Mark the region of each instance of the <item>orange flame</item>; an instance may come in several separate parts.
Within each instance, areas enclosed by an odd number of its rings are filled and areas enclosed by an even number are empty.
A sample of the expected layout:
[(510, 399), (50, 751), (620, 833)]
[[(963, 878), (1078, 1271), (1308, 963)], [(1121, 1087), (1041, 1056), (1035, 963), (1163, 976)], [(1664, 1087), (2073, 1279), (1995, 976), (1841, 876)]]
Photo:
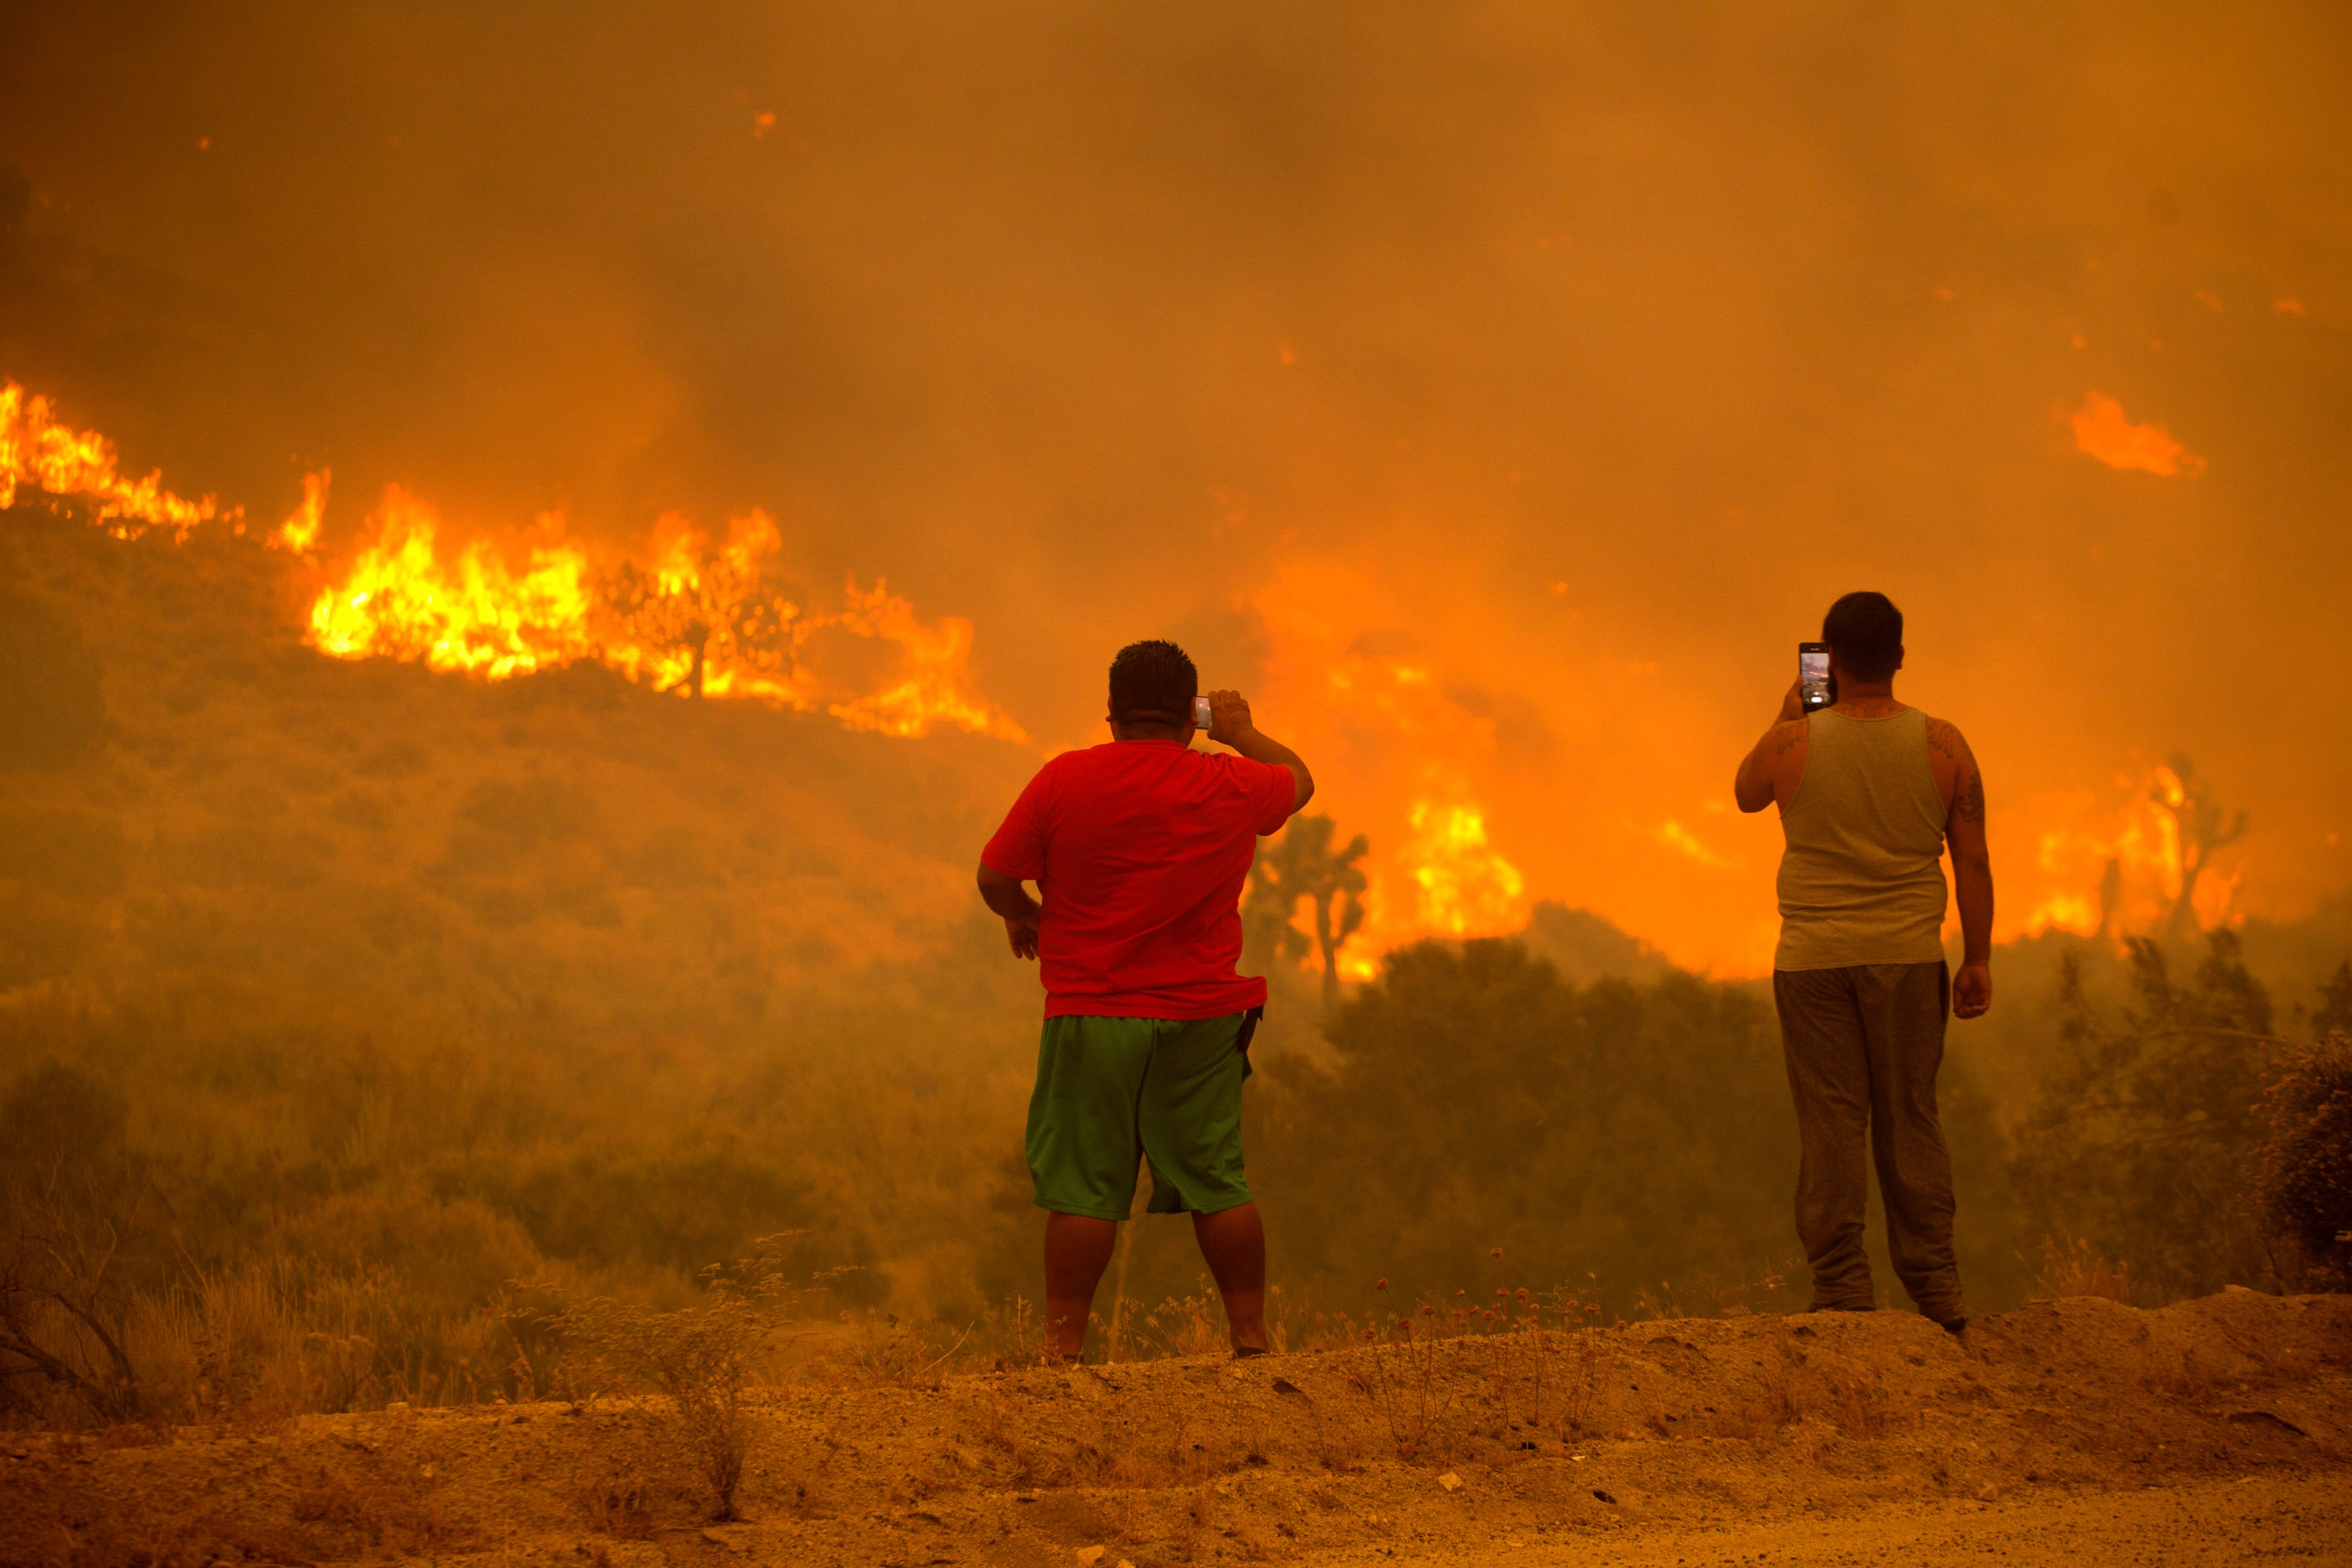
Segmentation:
[(332, 471), (323, 468), (317, 473), (305, 475), (302, 479), (303, 500), (295, 511), (282, 522), (273, 542), (298, 554), (309, 554), (315, 549), (323, 526), (324, 512)]
[(852, 727), (901, 736), (919, 735), (938, 722), (1013, 740), (1027, 738), (1003, 711), (971, 697), (965, 688), (973, 629), (970, 620), (950, 616), (927, 627), (918, 619), (907, 599), (887, 594), (886, 584), (878, 580), (871, 593), (861, 593), (853, 581), (846, 588), (849, 608), (829, 621), (858, 634), (898, 643), (903, 657), (900, 677), (883, 689), (852, 701), (829, 705), (829, 712)]
[(2197, 477), (2206, 470), (2206, 460), (2189, 452), (2159, 424), (2131, 424), (2118, 401), (2094, 390), (2070, 418), (2079, 450), (2117, 469), (2144, 471), (2166, 477)]
[(1408, 810), (1408, 836), (1397, 859), (1416, 891), (1415, 922), (1424, 931), (1456, 937), (1491, 933), (1514, 929), (1524, 921), (1525, 910), (1520, 901), (1526, 887), (1521, 873), (1489, 845), (1483, 813), (1475, 805), (1416, 800)]
[[(1370, 979), (1381, 952), (1425, 936), (1464, 937), (1507, 932), (1525, 923), (1526, 879), (1495, 845), (1473, 775), (1494, 749), (1494, 723), (1451, 695), (1437, 663), (1405, 641), (1375, 631), (1379, 595), (1374, 586), (1347, 569), (1297, 562), (1254, 601), (1272, 639), (1269, 700), (1301, 721), (1300, 744), (1316, 758), (1340, 811), (1372, 837), (1361, 926), (1339, 952), (1335, 966), (1343, 978)], [(1399, 768), (1400, 747), (1415, 760)]]
[[(503, 541), (479, 535), (452, 545), (432, 504), (392, 485), (341, 574), (312, 598), (305, 639), (322, 653), (343, 658), (383, 657), (423, 662), (434, 669), (499, 679), (593, 658), (639, 683), (713, 697), (751, 697), (808, 711), (822, 708), (852, 728), (914, 737), (943, 724), (1022, 742), (1027, 737), (1009, 714), (970, 690), (972, 624), (957, 616), (924, 623), (904, 597), (848, 583), (842, 611), (813, 616), (768, 571), (782, 542), (772, 519), (756, 510), (730, 521), (725, 540), (714, 546), (681, 514), (663, 514), (637, 549), (609, 550), (570, 537), (560, 514), (542, 514), (530, 531)], [(0, 510), (14, 506), (21, 485), (94, 501), (93, 519), (126, 540), (160, 526), (182, 540), (203, 522), (243, 517), (207, 496), (193, 502), (161, 488), (160, 472), (127, 480), (107, 437), (57, 423), (50, 402), (0, 382)], [(830, 690), (799, 657), (810, 636), (827, 629), (897, 646), (898, 672), (874, 691)], [(303, 477), (303, 498), (267, 542), (308, 560), (322, 541), (331, 472), (324, 469)]]
[(197, 526), (218, 518), (242, 515), (236, 508), (223, 512), (210, 494), (192, 501), (162, 488), (160, 468), (142, 479), (127, 479), (118, 472), (114, 445), (99, 432), (77, 430), (56, 421), (49, 399), (30, 395), (11, 380), (0, 384), (0, 510), (14, 506), (19, 486), (29, 483), (52, 495), (86, 497), (95, 502), (94, 519), (119, 538), (132, 539), (155, 527), (169, 528), (180, 541)]
[[(2089, 792), (2055, 803), (2062, 822), (2036, 835), (2035, 865), (2045, 889), (2028, 905), (2021, 930), (2032, 936), (2054, 929), (2083, 934), (2138, 934), (2160, 927), (2179, 896), (2184, 870), (2179, 824), (2171, 810), (2184, 800), (2184, 785), (2171, 769), (2158, 766), (2139, 778), (2124, 777), (2116, 782), (2126, 795), (2120, 806), (2102, 810)], [(2240, 873), (2215, 868), (2200, 877), (2193, 900), (2198, 925), (2208, 929), (2231, 921)]]
[[(841, 612), (813, 616), (766, 568), (782, 545), (773, 520), (759, 510), (731, 520), (726, 540), (715, 547), (680, 513), (663, 514), (637, 550), (606, 552), (568, 536), (561, 515), (543, 514), (529, 535), (502, 544), (482, 537), (445, 547), (440, 519), (429, 505), (394, 486), (370, 523), (367, 537), (341, 576), (313, 601), (309, 641), (336, 658), (391, 657), (497, 680), (585, 658), (599, 660), (640, 684), (715, 697), (751, 697), (804, 710), (822, 708), (852, 728), (917, 737), (941, 724), (1022, 742), (1027, 737), (1010, 715), (969, 690), (972, 625), (958, 616), (926, 625), (905, 598), (849, 583)], [(830, 693), (800, 658), (810, 637), (826, 628), (898, 645), (899, 670), (882, 689), (865, 694)]]
[(438, 547), (439, 520), (434, 509), (395, 486), (389, 489), (373, 521), (373, 537), (357, 552), (341, 583), (324, 590), (311, 605), (310, 641), (321, 651), (346, 659), (378, 656), (421, 660), (436, 669), (504, 678), (587, 657), (594, 647), (588, 636), (588, 566), (584, 552), (561, 539), (561, 519), (541, 518), (542, 542), (532, 544), (520, 570), (482, 540), (469, 542), (444, 563)]

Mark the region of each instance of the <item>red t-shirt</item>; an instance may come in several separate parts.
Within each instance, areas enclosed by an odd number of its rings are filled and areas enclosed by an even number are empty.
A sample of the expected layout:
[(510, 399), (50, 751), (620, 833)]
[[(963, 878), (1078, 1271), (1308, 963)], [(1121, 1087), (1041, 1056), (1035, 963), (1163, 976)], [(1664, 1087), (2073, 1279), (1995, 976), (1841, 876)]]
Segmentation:
[(1265, 982), (1234, 973), (1244, 938), (1237, 902), (1255, 855), (1255, 837), (1279, 830), (1296, 805), (1295, 779), (1289, 769), (1234, 755), (1194, 751), (1171, 739), (1111, 742), (1055, 757), (1034, 776), (982, 853), (982, 863), (1003, 876), (1041, 884), (1039, 952), (1048, 1017), (1070, 1015), (1187, 1020), (1223, 1016), (1265, 1005)]

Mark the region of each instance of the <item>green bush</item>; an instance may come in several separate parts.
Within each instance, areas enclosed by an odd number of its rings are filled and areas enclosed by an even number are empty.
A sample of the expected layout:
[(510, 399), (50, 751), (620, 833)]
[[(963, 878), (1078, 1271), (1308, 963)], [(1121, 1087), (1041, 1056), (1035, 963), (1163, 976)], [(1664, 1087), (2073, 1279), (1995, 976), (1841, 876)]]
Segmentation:
[(2267, 1134), (2263, 1151), (2260, 1203), (2273, 1232), (2286, 1245), (2284, 1273), (2291, 1283), (2339, 1290), (2352, 1289), (2352, 1037), (2338, 1032), (2324, 1041), (2289, 1050), (2280, 1061), (2263, 1100)]

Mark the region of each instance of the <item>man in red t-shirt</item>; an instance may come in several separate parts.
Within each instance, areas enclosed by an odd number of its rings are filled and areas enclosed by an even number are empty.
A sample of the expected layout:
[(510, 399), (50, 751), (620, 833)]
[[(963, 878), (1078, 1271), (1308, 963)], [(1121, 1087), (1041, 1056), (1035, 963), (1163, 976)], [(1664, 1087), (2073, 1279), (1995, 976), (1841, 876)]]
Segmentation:
[[(1236, 1355), (1264, 1354), (1264, 1234), (1244, 1175), (1239, 1116), (1248, 1041), (1265, 1001), (1265, 981), (1235, 974), (1244, 935), (1236, 905), (1260, 837), (1277, 831), (1312, 795), (1313, 779), (1297, 753), (1257, 731), (1238, 692), (1211, 692), (1209, 735), (1240, 755), (1193, 751), (1197, 670), (1179, 647), (1154, 639), (1122, 648), (1108, 672), (1111, 743), (1055, 756), (1034, 777), (982, 852), (977, 879), (983, 900), (1004, 920), (1013, 953), (1039, 960), (1048, 999), (1025, 1142), (1038, 1205), (1048, 1210), (1045, 1246), (1047, 1352), (1073, 1363), (1081, 1352), (1095, 1290), (1133, 1200), (1140, 1155), (1153, 1176), (1150, 1213), (1192, 1213), (1197, 1241), (1219, 1285)], [(1043, 906), (1023, 885), (1037, 881)]]

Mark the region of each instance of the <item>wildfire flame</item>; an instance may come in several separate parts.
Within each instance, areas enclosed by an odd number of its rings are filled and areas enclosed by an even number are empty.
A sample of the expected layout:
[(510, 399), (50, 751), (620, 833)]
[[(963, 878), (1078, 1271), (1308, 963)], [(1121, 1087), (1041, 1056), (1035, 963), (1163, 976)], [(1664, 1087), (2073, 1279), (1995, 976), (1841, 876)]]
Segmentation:
[(152, 528), (168, 528), (178, 541), (206, 521), (242, 515), (236, 508), (224, 511), (211, 495), (192, 501), (162, 488), (160, 468), (139, 479), (121, 475), (113, 444), (96, 430), (78, 430), (56, 421), (51, 402), (10, 381), (0, 384), (0, 510), (14, 506), (20, 485), (30, 484), (52, 495), (86, 497), (94, 502), (93, 518), (119, 538), (134, 539)]
[(331, 476), (331, 469), (303, 476), (303, 500), (298, 509), (282, 522), (276, 537), (276, 542), (297, 554), (308, 554), (314, 551), (323, 527), (324, 511)]
[[(1366, 632), (1364, 619), (1379, 595), (1350, 572), (1300, 563), (1255, 598), (1255, 606), (1272, 639), (1269, 679), (1283, 710), (1299, 716), (1303, 748), (1355, 784), (1349, 793), (1366, 815), (1375, 857), (1365, 864), (1364, 923), (1336, 954), (1335, 969), (1351, 981), (1371, 978), (1381, 952), (1424, 936), (1464, 937), (1507, 932), (1525, 923), (1526, 879), (1494, 844), (1473, 772), (1494, 749), (1493, 722), (1451, 696), (1437, 666), (1419, 650)], [(1400, 789), (1384, 803), (1378, 797), (1392, 780)], [(1415, 760), (1400, 768), (1400, 747)]]
[[(342, 658), (387, 657), (494, 680), (591, 658), (642, 684), (710, 697), (750, 697), (804, 710), (823, 710), (850, 727), (911, 738), (943, 724), (1020, 742), (1027, 737), (1008, 713), (971, 691), (971, 623), (957, 616), (925, 623), (904, 597), (848, 582), (839, 611), (818, 615), (772, 571), (782, 543), (774, 521), (757, 509), (733, 520), (716, 544), (682, 514), (664, 514), (636, 546), (613, 549), (571, 536), (561, 514), (541, 514), (530, 529), (504, 539), (477, 532), (455, 542), (432, 504), (393, 485), (366, 522), (358, 547), (312, 599), (305, 638), (321, 653)], [(178, 541), (206, 521), (242, 518), (207, 496), (193, 502), (162, 489), (160, 472), (131, 480), (119, 474), (114, 446), (100, 434), (58, 424), (49, 401), (0, 383), (0, 510), (14, 506), (20, 485), (94, 501), (93, 519), (122, 539), (166, 527)], [(812, 671), (804, 656), (811, 638), (826, 632), (897, 646), (898, 671), (876, 690), (835, 689)], [(302, 500), (267, 541), (315, 567), (325, 531), (331, 471), (304, 476)]]
[(1483, 813), (1474, 805), (1415, 800), (1407, 812), (1408, 837), (1397, 860), (1415, 889), (1415, 922), (1425, 931), (1457, 937), (1512, 929), (1523, 921), (1525, 911), (1519, 901), (1526, 889), (1522, 875), (1489, 846)]
[(525, 563), (518, 568), (487, 541), (477, 539), (442, 557), (439, 518), (433, 508), (394, 485), (372, 521), (372, 536), (351, 561), (342, 581), (320, 592), (310, 609), (309, 639), (320, 651), (345, 659), (380, 656), (423, 661), (433, 668), (505, 678), (591, 656), (595, 646), (586, 632), (591, 602), (585, 551), (562, 540), (559, 518), (541, 518), (542, 537), (528, 546)]
[[(339, 578), (312, 603), (310, 640), (322, 651), (340, 658), (394, 657), (497, 680), (585, 658), (599, 660), (642, 684), (714, 697), (751, 697), (805, 710), (821, 708), (852, 728), (914, 737), (942, 724), (1023, 742), (1027, 736), (1007, 713), (970, 691), (971, 622), (957, 616), (925, 624), (904, 597), (849, 582), (841, 611), (815, 615), (769, 570), (782, 542), (773, 520), (759, 510), (730, 520), (725, 539), (714, 544), (682, 514), (664, 514), (638, 548), (608, 552), (569, 536), (560, 514), (542, 514), (528, 533), (506, 542), (481, 536), (446, 546), (440, 519), (429, 505), (394, 487), (370, 522), (367, 538)], [(860, 695), (830, 692), (803, 658), (810, 638), (827, 629), (897, 645), (899, 671), (881, 689)]]
[(2206, 460), (2191, 453), (2160, 424), (2132, 424), (2116, 399), (2093, 390), (2070, 418), (2079, 450), (2117, 469), (2145, 471), (2161, 476), (2195, 478), (2206, 471)]
[[(2171, 768), (2158, 766), (2141, 776), (2118, 779), (2123, 805), (2105, 809), (2087, 793), (2059, 804), (2061, 822), (2036, 836), (2035, 868), (2053, 885), (2030, 905), (2022, 928), (2029, 936), (2057, 929), (2085, 935), (2141, 933), (2159, 928), (2179, 897), (2185, 868), (2177, 809), (2186, 798), (2186, 786)], [(2214, 869), (2200, 879), (2193, 898), (2193, 912), (2200, 927), (2210, 928), (2231, 921), (2241, 871)]]

